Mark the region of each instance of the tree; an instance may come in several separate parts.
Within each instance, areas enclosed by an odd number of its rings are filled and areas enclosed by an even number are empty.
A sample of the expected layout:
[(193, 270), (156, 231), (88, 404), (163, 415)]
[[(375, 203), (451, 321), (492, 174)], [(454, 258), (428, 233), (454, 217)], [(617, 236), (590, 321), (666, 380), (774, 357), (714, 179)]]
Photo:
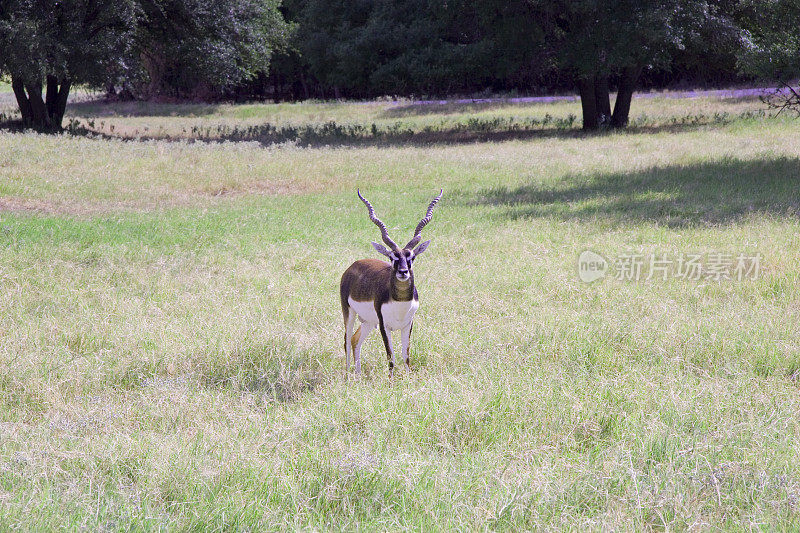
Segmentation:
[[(548, 36), (547, 42), (557, 59), (560, 67), (572, 76), (580, 92), (584, 130), (595, 130), (605, 123), (618, 129), (628, 124), (631, 100), (643, 69), (666, 67), (672, 50), (684, 47), (689, 40), (700, 37), (703, 26), (714, 24), (725, 29), (727, 20), (715, 6), (704, 0), (534, 0), (537, 6), (540, 20), (544, 23)], [(617, 96), (613, 112), (610, 105), (609, 88), (613, 80), (617, 85)]]
[[(488, 91), (563, 91), (582, 85), (584, 94), (596, 93), (594, 98), (585, 97), (587, 123), (598, 128), (600, 123), (621, 127), (627, 123), (633, 91), (640, 85), (665, 86), (678, 77), (700, 83), (730, 83), (747, 79), (735, 71), (740, 36), (730, 15), (742, 0), (644, 0), (484, 0), (478, 3), (461, 0), (285, 0), (282, 9), (287, 19), (298, 23), (290, 53), (273, 63), (271, 77), (261, 76), (259, 95), (363, 97), (386, 95), (447, 95)], [(618, 105), (612, 111), (609, 90), (619, 89)]]
[(136, 31), (135, 44), (127, 69), (120, 76), (123, 85), (138, 97), (145, 98), (164, 96), (208, 98), (224, 92), (242, 81), (268, 69), (273, 51), (286, 45), (290, 28), (279, 11), (280, 0), (219, 0), (212, 2), (201, 0), (140, 0), (142, 17)]
[(1, 0), (0, 5), (0, 73), (11, 76), (13, 90), (21, 113), (24, 126), (44, 130), (59, 130), (61, 126), (70, 89), (76, 83), (99, 84), (106, 78), (113, 64), (123, 57), (129, 44), (136, 18), (136, 6), (133, 0), (116, 0), (112, 2), (97, 0)]

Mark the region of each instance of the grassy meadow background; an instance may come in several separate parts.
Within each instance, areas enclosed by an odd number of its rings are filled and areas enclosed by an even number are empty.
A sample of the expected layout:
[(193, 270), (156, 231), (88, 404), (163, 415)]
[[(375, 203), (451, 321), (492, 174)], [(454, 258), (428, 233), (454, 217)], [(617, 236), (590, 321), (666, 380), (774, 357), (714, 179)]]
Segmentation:
[[(578, 131), (579, 104), (413, 106), (403, 102), (204, 105), (73, 103), (68, 112), (71, 134), (53, 136), (0, 130), (0, 529), (265, 530), (477, 530), (798, 530), (800, 523), (800, 123), (765, 113), (758, 99), (636, 99), (631, 131), (587, 136)], [(446, 193), (424, 233), (433, 244), (414, 266), (421, 302), (412, 340), (412, 367), (390, 382), (379, 335), (373, 333), (363, 349), (364, 379), (344, 382), (339, 277), (352, 260), (376, 256), (369, 243), (379, 236), (354, 192), (360, 186), (397, 240), (407, 239), (440, 186)], [(625, 254), (761, 253), (761, 270), (757, 280), (579, 281), (576, 258), (586, 248), (612, 259)], [(0, 112), (14, 114), (6, 86)]]

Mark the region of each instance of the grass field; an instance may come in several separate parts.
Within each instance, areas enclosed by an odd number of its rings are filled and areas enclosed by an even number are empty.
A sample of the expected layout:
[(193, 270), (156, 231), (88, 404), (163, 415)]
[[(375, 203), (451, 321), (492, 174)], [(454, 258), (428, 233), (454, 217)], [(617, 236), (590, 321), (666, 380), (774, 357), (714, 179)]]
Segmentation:
[[(644, 117), (630, 133), (583, 136), (569, 120), (579, 105), (392, 107), (389, 103), (193, 106), (80, 103), (68, 112), (84, 136), (0, 132), (0, 476), (0, 529), (217, 530), (567, 529), (572, 530), (798, 530), (800, 517), (800, 123), (762, 113), (759, 101), (635, 100), (633, 117)], [(364, 345), (364, 379), (344, 382), (338, 279), (352, 260), (377, 256), (368, 243), (380, 237), (354, 192), (360, 186), (398, 240), (406, 239), (440, 186), (446, 193), (424, 234), (433, 244), (414, 265), (421, 302), (412, 340), (412, 375), (402, 371), (391, 382), (378, 334)], [(588, 248), (610, 260), (700, 253), (705, 268), (717, 253), (760, 258), (758, 272), (744, 279), (680, 278), (579, 280), (578, 255)], [(279, 138), (264, 123), (301, 133)], [(228, 143), (191, 142), (217, 136)], [(351, 129), (324, 128), (331, 121)]]

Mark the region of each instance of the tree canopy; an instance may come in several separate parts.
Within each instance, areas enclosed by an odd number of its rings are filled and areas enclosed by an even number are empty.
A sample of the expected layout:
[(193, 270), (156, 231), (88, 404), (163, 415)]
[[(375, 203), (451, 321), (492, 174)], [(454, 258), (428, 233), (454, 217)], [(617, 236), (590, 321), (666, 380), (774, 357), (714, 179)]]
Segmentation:
[[(125, 54), (131, 42), (137, 10), (134, 0), (117, 0), (113, 3), (96, 0), (4, 0), (0, 5), (0, 74), (9, 74), (24, 124), (42, 129), (55, 129), (60, 128), (71, 84), (80, 83), (97, 84), (106, 79), (114, 61)], [(42, 96), (43, 85), (47, 93)]]
[(800, 87), (791, 85), (791, 81), (800, 77), (800, 27), (797, 22), (800, 18), (800, 0), (772, 0), (766, 1), (744, 0), (739, 7), (738, 16), (744, 29), (744, 46), (740, 49), (739, 62), (743, 70), (761, 79), (776, 81), (781, 85), (778, 91), (764, 99), (770, 106), (780, 109), (789, 109), (800, 115)]
[(272, 53), (286, 44), (290, 27), (284, 20), (279, 10), (279, 0), (218, 0), (214, 2), (199, 0), (140, 0), (141, 11), (131, 55), (125, 63), (127, 67), (120, 78), (120, 85), (138, 97), (170, 96), (179, 97), (208, 97), (217, 95), (269, 68)]
[(800, 4), (800, 0), (744, 0), (738, 5), (737, 16), (744, 30), (744, 44), (740, 52), (740, 64), (743, 69), (761, 78), (783, 81), (787, 81), (800, 76)]

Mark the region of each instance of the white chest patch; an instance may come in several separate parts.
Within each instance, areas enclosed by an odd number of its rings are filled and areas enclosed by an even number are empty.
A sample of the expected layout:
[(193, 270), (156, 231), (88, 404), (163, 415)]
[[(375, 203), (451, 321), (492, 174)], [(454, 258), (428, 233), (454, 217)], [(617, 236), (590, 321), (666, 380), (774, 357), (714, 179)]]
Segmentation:
[[(388, 330), (398, 330), (408, 325), (412, 320), (419, 306), (419, 302), (414, 300), (401, 302), (391, 301), (383, 305), (381, 309), (385, 325)], [(348, 297), (348, 302), (350, 306), (358, 315), (363, 322), (378, 325), (379, 322), (373, 301), (366, 301), (360, 302)]]
[(398, 330), (408, 325), (412, 320), (419, 306), (419, 302), (414, 300), (400, 302), (392, 301), (385, 304), (380, 308), (384, 319), (384, 324), (388, 330)]

